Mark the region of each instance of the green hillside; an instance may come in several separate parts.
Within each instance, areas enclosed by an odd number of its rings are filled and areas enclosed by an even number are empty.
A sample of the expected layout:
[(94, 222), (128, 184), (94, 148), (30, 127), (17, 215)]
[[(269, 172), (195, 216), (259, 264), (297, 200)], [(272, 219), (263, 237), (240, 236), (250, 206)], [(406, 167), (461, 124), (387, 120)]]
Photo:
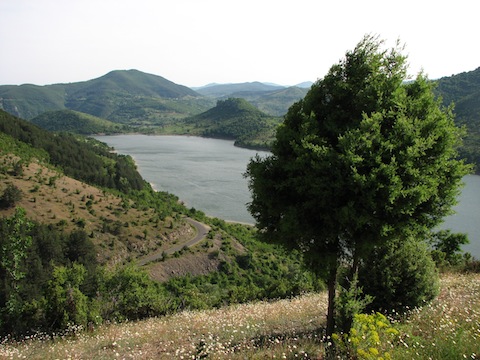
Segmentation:
[(120, 70), (111, 72), (99, 78), (83, 82), (48, 85), (44, 86), (26, 85), (14, 86), (10, 85), (0, 86), (0, 108), (20, 118), (31, 119), (47, 111), (68, 109), (78, 111), (120, 123), (151, 125), (200, 113), (213, 106), (214, 102), (210, 99), (205, 98), (189, 88), (172, 82), (160, 76), (144, 73), (137, 70)]
[(443, 99), (444, 105), (449, 105), (453, 102), (455, 105), (454, 111), (456, 115), (456, 123), (461, 126), (465, 126), (467, 130), (467, 136), (464, 141), (464, 145), (460, 151), (462, 156), (472, 163), (477, 164), (476, 172), (480, 174), (480, 67), (476, 70), (442, 78), (437, 81), (438, 85), (436, 91)]
[(92, 140), (88, 141), (78, 139), (73, 135), (66, 133), (62, 133), (55, 135), (27, 121), (20, 119), (0, 110), (0, 132), (10, 136), (19, 141), (47, 153), (49, 161), (52, 165), (61, 168), (66, 175), (93, 185), (124, 191), (144, 189), (146, 183), (136, 169), (131, 158), (127, 156), (113, 154), (108, 147), (95, 144)]
[(65, 85), (60, 84), (56, 85), (39, 86), (30, 84), (25, 84), (20, 86), (10, 85), (0, 86), (0, 108), (16, 116), (26, 119), (30, 119), (46, 111), (54, 110), (65, 109)]
[(286, 114), (290, 106), (294, 103), (305, 97), (306, 93), (308, 92), (308, 88), (292, 87), (286, 88), (262, 94), (260, 96), (252, 97), (244, 97), (259, 109), (264, 112), (271, 115), (278, 116), (282, 116)]
[(102, 133), (109, 134), (128, 131), (129, 127), (126, 125), (117, 124), (107, 120), (83, 113), (71, 110), (59, 110), (55, 111), (48, 111), (32, 119), (31, 122), (46, 130), (54, 132), (64, 131), (73, 133), (86, 135)]
[(199, 115), (188, 118), (184, 122), (187, 133), (210, 137), (232, 139), (236, 141), (236, 145), (261, 148), (268, 147), (270, 142), (273, 138), (276, 127), (281, 122), (280, 118), (267, 115), (245, 100), (240, 98), (230, 98), (225, 100), (218, 100), (216, 106)]

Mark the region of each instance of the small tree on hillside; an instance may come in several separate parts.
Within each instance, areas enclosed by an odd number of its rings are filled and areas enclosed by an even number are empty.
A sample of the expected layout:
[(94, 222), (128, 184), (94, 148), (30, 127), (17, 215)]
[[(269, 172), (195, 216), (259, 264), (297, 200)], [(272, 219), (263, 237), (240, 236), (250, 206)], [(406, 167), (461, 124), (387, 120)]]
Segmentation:
[(313, 85), (304, 99), (292, 105), (277, 132), (271, 156), (265, 158), (255, 157), (248, 165), (246, 174), (252, 195), (249, 209), (266, 240), (281, 243), (288, 247), (301, 249), (309, 266), (318, 273), (327, 277), (328, 294), (327, 337), (333, 334), (337, 271), (340, 262), (348, 262), (355, 272), (360, 261), (372, 247), (393, 238), (405, 238), (413, 234), (421, 234), (438, 224), (450, 210), (455, 201), (461, 179), (470, 169), (463, 162), (456, 160), (461, 131), (455, 127), (451, 109), (442, 107), (432, 92), (432, 84), (421, 73), (413, 82), (407, 82), (406, 57), (400, 54), (400, 49), (382, 50), (382, 41), (367, 35), (352, 51), (347, 52), (345, 58), (331, 68), (326, 76)]
[(22, 193), (20, 189), (16, 186), (12, 184), (9, 184), (6, 188), (3, 193), (0, 197), (0, 208), (7, 208), (14, 207), (16, 203), (22, 199)]

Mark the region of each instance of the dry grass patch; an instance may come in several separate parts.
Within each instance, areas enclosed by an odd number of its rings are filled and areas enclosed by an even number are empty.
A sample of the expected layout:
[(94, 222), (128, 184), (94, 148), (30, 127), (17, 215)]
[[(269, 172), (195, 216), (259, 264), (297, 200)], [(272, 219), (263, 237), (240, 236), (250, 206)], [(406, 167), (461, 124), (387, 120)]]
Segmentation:
[[(184, 312), (169, 316), (128, 323), (104, 325), (91, 332), (74, 332), (69, 335), (43, 339), (36, 337), (18, 343), (6, 341), (0, 346), (0, 359), (201, 359), (258, 359), (285, 358), (322, 359), (324, 352), (319, 330), (324, 324), (327, 302), (326, 293), (305, 295), (291, 299), (272, 302), (261, 302), (231, 306), (216, 310)], [(480, 274), (459, 275), (455, 274), (442, 276), (442, 290), (440, 296), (431, 304), (413, 312), (408, 320), (394, 323), (395, 328), (400, 331), (400, 341), (386, 349), (394, 359), (478, 359), (480, 339)]]
[(102, 326), (93, 333), (80, 332), (69, 336), (58, 336), (53, 339), (44, 340), (35, 338), (19, 343), (4, 343), (0, 348), (0, 359), (119, 359), (194, 359), (208, 356), (209, 359), (239, 359), (272, 358), (277, 354), (290, 358), (296, 355), (301, 358), (318, 358), (322, 353), (321, 342), (317, 331), (324, 323), (326, 308), (326, 294), (307, 294), (288, 300), (272, 302), (262, 302), (232, 306), (217, 310), (188, 312), (183, 312), (175, 315), (135, 322)]

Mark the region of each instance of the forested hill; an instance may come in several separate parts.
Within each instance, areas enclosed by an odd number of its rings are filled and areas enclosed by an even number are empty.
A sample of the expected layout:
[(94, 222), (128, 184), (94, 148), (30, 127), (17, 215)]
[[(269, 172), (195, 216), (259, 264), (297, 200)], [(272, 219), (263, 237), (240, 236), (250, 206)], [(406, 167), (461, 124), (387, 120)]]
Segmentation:
[(280, 123), (281, 118), (270, 116), (262, 112), (245, 100), (240, 98), (229, 98), (225, 100), (218, 100), (215, 107), (203, 113), (185, 120), (185, 125), (190, 128), (191, 133), (198, 132), (198, 135), (221, 138), (235, 139), (237, 145), (255, 147), (268, 147), (268, 141), (273, 139), (274, 132), (276, 127)]
[(123, 123), (147, 119), (158, 120), (167, 114), (171, 117), (183, 117), (199, 113), (212, 106), (212, 100), (201, 100), (202, 96), (189, 88), (172, 82), (160, 76), (144, 73), (137, 70), (117, 70), (95, 79), (82, 82), (41, 86), (26, 84), (17, 86), (11, 85), (0, 86), (0, 108), (21, 118), (29, 120), (46, 111), (68, 109), (75, 110), (117, 122)]
[(467, 127), (467, 135), (464, 141), (464, 145), (460, 151), (462, 156), (472, 163), (477, 164), (476, 172), (480, 173), (480, 66), (476, 70), (442, 78), (437, 81), (437, 86), (436, 93), (442, 96), (444, 104), (448, 106), (453, 102), (455, 105), (454, 110), (456, 118), (456, 124)]

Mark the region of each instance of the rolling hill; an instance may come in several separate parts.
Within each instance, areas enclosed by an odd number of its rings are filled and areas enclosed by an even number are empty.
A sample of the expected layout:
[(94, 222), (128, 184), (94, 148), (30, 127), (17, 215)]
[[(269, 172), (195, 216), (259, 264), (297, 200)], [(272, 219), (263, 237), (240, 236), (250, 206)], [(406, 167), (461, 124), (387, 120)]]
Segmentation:
[(150, 122), (161, 122), (167, 119), (181, 118), (199, 113), (213, 106), (213, 101), (205, 98), (188, 87), (176, 84), (160, 76), (144, 73), (137, 70), (116, 70), (96, 79), (83, 82), (39, 86), (27, 84), (16, 86), (8, 85), (0, 86), (0, 108), (16, 116), (29, 120), (47, 111), (70, 109), (96, 116), (115, 122), (132, 124)]
[(281, 119), (277, 117), (273, 117), (262, 112), (244, 99), (240, 98), (229, 98), (225, 100), (218, 100), (215, 107), (195, 116), (185, 119), (183, 123), (186, 129), (182, 130), (188, 133), (202, 136), (219, 138), (234, 139), (236, 145), (240, 146), (256, 148), (268, 148), (269, 141), (273, 139), (275, 128), (280, 123)]

